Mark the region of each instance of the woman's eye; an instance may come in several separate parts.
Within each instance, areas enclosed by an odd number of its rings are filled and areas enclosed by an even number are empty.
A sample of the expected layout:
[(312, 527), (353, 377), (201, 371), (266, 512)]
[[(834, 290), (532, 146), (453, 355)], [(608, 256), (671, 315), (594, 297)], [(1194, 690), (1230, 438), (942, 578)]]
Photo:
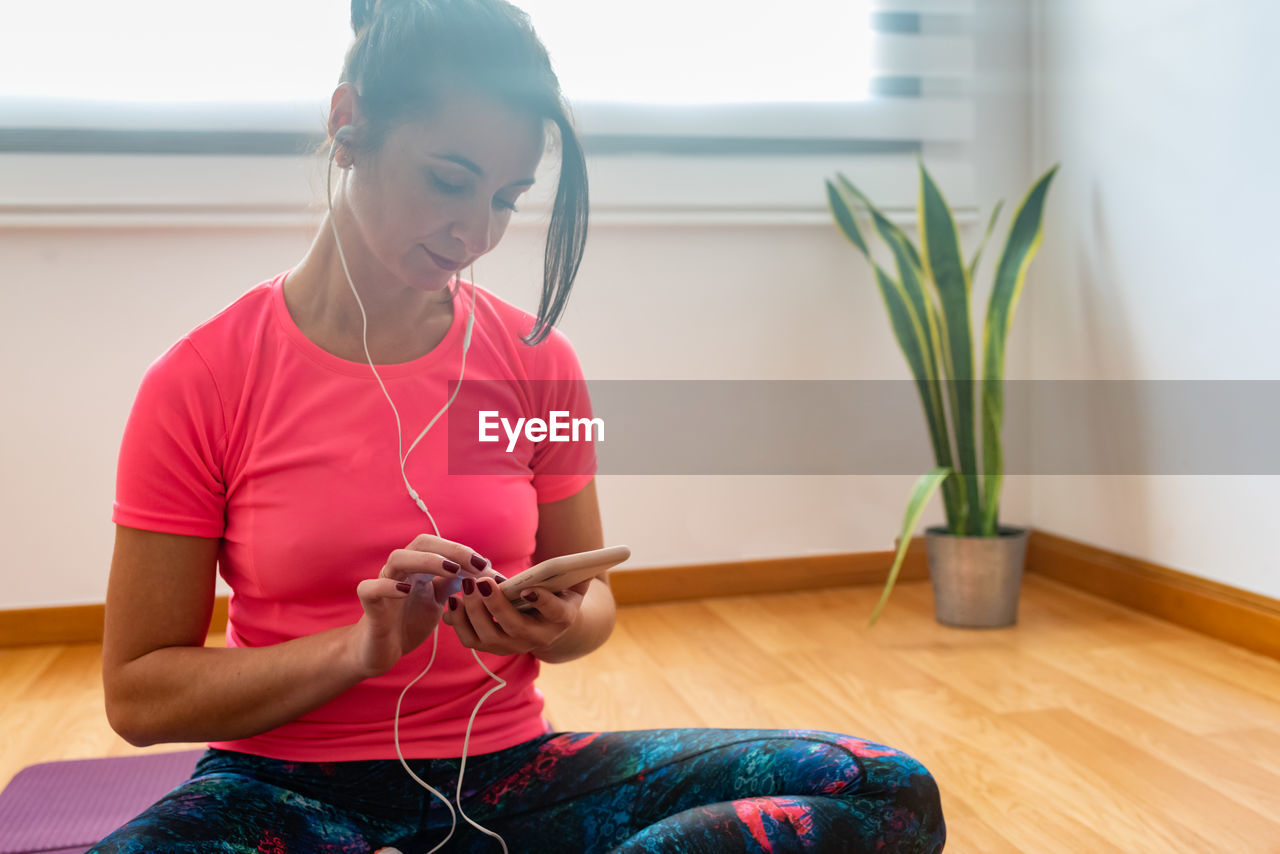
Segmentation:
[(432, 173), (431, 178), (436, 187), (442, 191), (450, 193), (459, 193), (465, 189), (463, 185), (456, 185), (445, 182)]
[[(458, 185), (447, 183), (433, 173), (430, 176), (433, 183), (437, 189), (448, 194), (459, 195), (467, 192), (467, 187), (464, 185)], [(495, 201), (499, 207), (512, 212), (517, 212), (518, 210), (513, 203), (499, 199)]]

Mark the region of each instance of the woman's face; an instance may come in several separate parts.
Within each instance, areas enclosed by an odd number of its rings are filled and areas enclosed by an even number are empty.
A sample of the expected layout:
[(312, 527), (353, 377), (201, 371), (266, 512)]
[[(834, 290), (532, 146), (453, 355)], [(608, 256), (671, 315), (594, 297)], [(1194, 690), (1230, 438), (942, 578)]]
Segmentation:
[(381, 153), (369, 159), (356, 156), (354, 168), (347, 172), (348, 203), (374, 259), (409, 286), (426, 291), (446, 287), (454, 274), (497, 246), (523, 193), (529, 189), (545, 146), (542, 123), (482, 96), (453, 96), (444, 100), (430, 120), (399, 125), (388, 135)]

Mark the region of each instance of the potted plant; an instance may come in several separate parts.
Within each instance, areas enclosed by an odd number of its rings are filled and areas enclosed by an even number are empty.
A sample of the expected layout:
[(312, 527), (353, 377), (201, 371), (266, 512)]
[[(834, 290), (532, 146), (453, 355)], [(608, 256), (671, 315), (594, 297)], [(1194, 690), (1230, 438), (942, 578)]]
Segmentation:
[[(1005, 342), (1030, 263), (1040, 246), (1043, 206), (1057, 165), (1038, 178), (1015, 214), (996, 270), (983, 330), (983, 374), (981, 388), (982, 469), (979, 473), (975, 432), (975, 389), (970, 327), (970, 295), (974, 274), (1004, 202), (997, 204), (971, 261), (964, 263), (954, 216), (939, 189), (920, 162), (919, 247), (841, 173), (826, 182), (828, 204), (838, 226), (871, 265), (898, 342), (911, 368), (926, 418), (937, 466), (917, 481), (910, 494), (894, 561), (869, 625), (876, 623), (895, 582), (917, 521), (933, 494), (942, 487), (947, 524), (926, 529), (926, 543), (937, 621), (960, 628), (993, 628), (1015, 624), (1028, 529), (997, 524), (1003, 469), (1001, 439)], [(874, 258), (858, 220), (869, 221), (891, 252), (897, 275), (891, 275)], [(954, 461), (943, 396), (949, 401), (954, 426), (956, 457)]]

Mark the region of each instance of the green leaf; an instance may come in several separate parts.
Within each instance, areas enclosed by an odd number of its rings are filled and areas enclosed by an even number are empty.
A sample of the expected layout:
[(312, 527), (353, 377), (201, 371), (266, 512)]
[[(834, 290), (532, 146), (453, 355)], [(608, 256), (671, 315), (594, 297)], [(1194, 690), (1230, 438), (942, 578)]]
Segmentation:
[(983, 453), (984, 473), (983, 517), (981, 535), (989, 537), (997, 536), (996, 528), (1000, 493), (1003, 479), (1003, 453), (1000, 439), (1001, 419), (996, 407), (995, 399), (989, 392), (989, 385), (984, 381), (983, 390), (983, 431), (984, 449)]
[(838, 225), (847, 238), (870, 260), (872, 260), (868, 247), (861, 233), (850, 207), (830, 180), (825, 180), (829, 207)]
[(994, 532), (999, 489), (1003, 473), (1003, 461), (1000, 443), (1004, 407), (1003, 398), (1004, 354), (1009, 329), (1024, 286), (1029, 265), (1038, 251), (1043, 236), (1042, 221), (1047, 192), (1059, 166), (1055, 165), (1037, 180), (1016, 212), (996, 273), (984, 325), (983, 406), (984, 472), (987, 484), (982, 528)]
[[(888, 274), (873, 258), (857, 224), (850, 205), (839, 189), (827, 180), (828, 203), (841, 229), (863, 253), (871, 265), (897, 341), (919, 386), (927, 387), (927, 379), (934, 371), (927, 345), (928, 340), (923, 323), (902, 283)], [(932, 424), (929, 401), (925, 400), (926, 412)]]
[(845, 190), (861, 202), (870, 212), (878, 227), (880, 222), (884, 223), (897, 241), (901, 243), (917, 270), (923, 270), (923, 266), (918, 252), (914, 244), (904, 231), (891, 221), (841, 172), (837, 172), (837, 177)]
[[(926, 320), (923, 338), (924, 361), (927, 371), (925, 376), (916, 375), (917, 384), (925, 411), (936, 461), (939, 466), (952, 466), (951, 443), (939, 380), (941, 374), (938, 363), (939, 356), (945, 355), (937, 309), (932, 296), (925, 288), (922, 281), (923, 272), (916, 262), (919, 256), (911, 251), (911, 242), (905, 233), (874, 207), (869, 207), (878, 232), (892, 250), (902, 287), (913, 309), (913, 314)], [(953, 481), (944, 488), (952, 487), (949, 500), (956, 500)]]
[(890, 276), (877, 265), (875, 271), (878, 287), (890, 318), (895, 337), (907, 361), (922, 397), (927, 419), (932, 424), (935, 417), (928, 394), (928, 383), (925, 378), (930, 370), (925, 360), (924, 335), (921, 323), (904, 291), (902, 284)]
[(970, 283), (961, 253), (956, 225), (951, 210), (922, 161), (919, 165), (921, 180), (919, 212), (925, 270), (938, 293), (942, 308), (944, 333), (950, 352), (949, 396), (952, 404), (959, 466), (956, 474), (965, 498), (960, 520), (957, 525), (961, 533), (972, 534), (979, 521), (980, 503), (975, 425), (972, 351), (969, 301)]
[(869, 627), (875, 625), (895, 583), (911, 540), (911, 536), (925, 507), (938, 487), (954, 470), (947, 467), (938, 467), (923, 475), (914, 486), (907, 505), (906, 514), (900, 535), (898, 548), (882, 595), (870, 618)]
[[(943, 358), (944, 366), (949, 371), (949, 362), (934, 300), (922, 283), (923, 273), (918, 252), (905, 232), (890, 220), (842, 173), (837, 172), (840, 188), (827, 182), (828, 202), (842, 228), (860, 248), (872, 264), (896, 337), (912, 371), (925, 415), (937, 465), (949, 466), (953, 463), (946, 411), (939, 386), (939, 356)], [(854, 202), (861, 204), (871, 216), (877, 231), (893, 252), (899, 276), (895, 280), (876, 265), (867, 250), (865, 238), (855, 222)], [(943, 486), (948, 515), (958, 517), (963, 514), (963, 501), (956, 481), (946, 481)]]
[(1004, 200), (999, 200), (996, 205), (990, 218), (985, 233), (968, 268), (968, 275), (970, 283), (975, 279), (975, 274), (982, 254), (989, 239), (1004, 203)]

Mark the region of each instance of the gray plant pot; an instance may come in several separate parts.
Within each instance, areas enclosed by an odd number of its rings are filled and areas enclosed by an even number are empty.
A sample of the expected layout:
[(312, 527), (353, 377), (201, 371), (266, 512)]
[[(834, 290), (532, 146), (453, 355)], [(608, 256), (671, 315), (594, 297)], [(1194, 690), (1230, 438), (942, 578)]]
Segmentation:
[(934, 593), (935, 615), (938, 623), (959, 628), (1001, 628), (1015, 625), (1026, 552), (1029, 528), (997, 525), (998, 537), (952, 536), (945, 526), (931, 526), (925, 532), (929, 571)]

